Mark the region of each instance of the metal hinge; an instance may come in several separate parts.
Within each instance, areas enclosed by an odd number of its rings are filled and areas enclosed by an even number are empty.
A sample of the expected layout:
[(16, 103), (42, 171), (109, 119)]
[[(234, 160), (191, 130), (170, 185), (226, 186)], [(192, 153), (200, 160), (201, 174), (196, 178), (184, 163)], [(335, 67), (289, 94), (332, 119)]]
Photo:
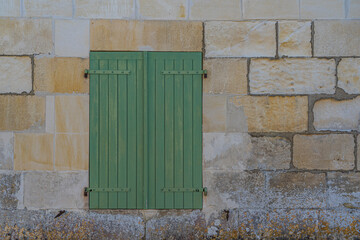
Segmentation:
[(121, 74), (126, 75), (130, 74), (130, 71), (128, 70), (90, 70), (86, 69), (84, 73), (85, 73), (84, 76), (86, 79), (88, 76), (88, 74), (117, 74), (115, 75)]
[(188, 70), (190, 71), (183, 70), (185, 71), (163, 71), (160, 73), (167, 75), (179, 75), (177, 74), (184, 75), (196, 75), (201, 74), (199, 75), (204, 75), (204, 78), (207, 78), (207, 70), (192, 71)]
[(130, 190), (130, 188), (87, 188), (87, 186), (84, 190), (84, 195), (87, 196), (87, 193), (90, 192), (129, 192)]
[(207, 196), (207, 188), (205, 187), (203, 188), (163, 188), (162, 191), (165, 192), (204, 192), (204, 195)]

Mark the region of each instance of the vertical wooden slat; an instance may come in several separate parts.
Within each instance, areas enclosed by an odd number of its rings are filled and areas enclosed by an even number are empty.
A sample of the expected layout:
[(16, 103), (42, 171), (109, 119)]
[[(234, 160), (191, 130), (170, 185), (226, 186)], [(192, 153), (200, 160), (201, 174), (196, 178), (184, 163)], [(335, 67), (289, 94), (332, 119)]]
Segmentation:
[(149, 195), (148, 197), (149, 179), (149, 159), (148, 152), (149, 148), (148, 137), (148, 122), (149, 124), (148, 117), (149, 113), (148, 104), (148, 54), (147, 52), (143, 52), (143, 69), (142, 73), (143, 79), (143, 113), (143, 143), (144, 147), (143, 151), (143, 167), (144, 165), (143, 174), (143, 190), (144, 194), (143, 199), (143, 208), (146, 209), (148, 208), (148, 201)]

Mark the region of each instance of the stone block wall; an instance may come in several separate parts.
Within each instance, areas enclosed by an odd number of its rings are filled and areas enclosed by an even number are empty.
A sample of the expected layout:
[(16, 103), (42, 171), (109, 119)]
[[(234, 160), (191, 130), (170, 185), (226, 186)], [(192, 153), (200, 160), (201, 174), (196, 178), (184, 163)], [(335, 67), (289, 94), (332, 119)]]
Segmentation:
[[(125, 0), (0, 0), (0, 238), (119, 238), (216, 238), (226, 239), (237, 238), (345, 238), (360, 237), (360, 144), (359, 140), (360, 90), (360, 0)], [(83, 71), (88, 67), (89, 53), (93, 51), (203, 51), (203, 67), (208, 70), (208, 77), (203, 82), (203, 181), (209, 192), (202, 210), (167, 211), (145, 210), (90, 211), (82, 189), (88, 185), (89, 91), (89, 80), (83, 77)]]

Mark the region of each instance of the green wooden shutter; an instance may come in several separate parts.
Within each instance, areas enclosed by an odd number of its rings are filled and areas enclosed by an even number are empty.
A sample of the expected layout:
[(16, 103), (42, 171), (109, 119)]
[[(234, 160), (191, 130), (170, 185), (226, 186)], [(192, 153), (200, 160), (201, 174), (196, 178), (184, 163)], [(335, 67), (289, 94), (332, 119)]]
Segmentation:
[(115, 209), (119, 208), (128, 209), (187, 209), (202, 208), (202, 76), (197, 73), (202, 67), (202, 54), (194, 52), (190, 53), (168, 52), (90, 52), (90, 135), (89, 200), (91, 209)]

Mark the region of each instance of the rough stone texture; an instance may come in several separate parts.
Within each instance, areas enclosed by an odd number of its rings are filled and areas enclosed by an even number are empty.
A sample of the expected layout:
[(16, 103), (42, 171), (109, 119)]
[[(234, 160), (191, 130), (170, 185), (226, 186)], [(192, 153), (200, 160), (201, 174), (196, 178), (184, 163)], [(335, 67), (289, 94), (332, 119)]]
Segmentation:
[(72, 5), (72, 0), (64, 0), (60, 1), (56, 0), (24, 0), (24, 12), (26, 17), (72, 17), (73, 8)]
[(358, 37), (360, 34), (360, 20), (331, 20), (327, 21), (315, 21), (314, 50), (314, 56), (360, 56), (360, 48), (358, 47), (360, 44), (360, 38)]
[(89, 154), (89, 134), (70, 134), (72, 135), (64, 134), (57, 134), (55, 138), (55, 170), (88, 170)]
[(133, 18), (135, 15), (134, 0), (114, 0), (110, 1), (106, 0), (75, 0), (75, 17), (94, 18), (114, 18), (112, 19)]
[(3, 17), (19, 17), (20, 15), (20, 0), (1, 0), (0, 3), (1, 6), (0, 11), (0, 16)]
[(357, 170), (359, 170), (360, 168), (360, 135), (358, 135), (357, 140)]
[(302, 19), (341, 19), (345, 18), (345, 6), (344, 1), (346, 0), (301, 0), (300, 3), (300, 14)]
[(28, 133), (16, 133), (14, 140), (14, 170), (53, 170), (53, 134)]
[(268, 22), (264, 21), (258, 22), (233, 22), (214, 21), (205, 23), (205, 41), (206, 57), (262, 57), (260, 56), (269, 57), (275, 57), (276, 52), (275, 29), (275, 22)]
[(344, 131), (349, 131), (353, 130), (360, 131), (359, 118), (360, 120), (360, 97), (349, 100), (345, 100), (339, 101), (332, 99), (326, 99), (320, 100), (316, 102), (313, 109), (314, 115), (314, 126), (316, 130), (321, 130)]
[(0, 132), (0, 169), (3, 170), (9, 170), (13, 169), (14, 148), (14, 137), (12, 132)]
[(243, 0), (243, 5), (244, 19), (299, 19), (299, 6), (297, 0), (274, 0), (270, 1), (266, 0)]
[(250, 67), (250, 92), (253, 94), (305, 94), (326, 93), (330, 94), (335, 93), (336, 77), (336, 71), (335, 60), (331, 59), (295, 59), (286, 58), (277, 60), (261, 59), (252, 59)]
[(203, 132), (225, 132), (226, 126), (226, 111), (227, 97), (222, 95), (204, 95), (203, 98)]
[(243, 94), (247, 93), (247, 59), (232, 59), (216, 58), (214, 59), (205, 59), (203, 64), (203, 68), (207, 70), (208, 77), (203, 81), (203, 88), (204, 92), (209, 93), (222, 93)]
[(204, 169), (209, 170), (247, 170), (262, 169), (267, 170), (286, 169), (290, 168), (291, 154), (290, 150), (291, 146), (290, 141), (286, 139), (278, 137), (251, 137), (250, 135), (243, 133), (203, 133), (203, 149)]
[(294, 57), (303, 56), (311, 56), (311, 21), (280, 21), (279, 24), (279, 56), (290, 56)]
[(85, 58), (89, 56), (89, 20), (55, 20), (55, 55), (65, 57), (81, 57)]
[(56, 133), (87, 133), (89, 130), (89, 96), (55, 96), (55, 117)]
[(17, 173), (1, 173), (0, 176), (0, 209), (15, 209), (19, 206), (18, 205), (23, 201), (20, 199), (22, 195), (21, 190), (22, 192), (21, 183), (21, 174)]
[(45, 98), (41, 97), (33, 96), (20, 96), (2, 95), (0, 98), (0, 130), (17, 130), (36, 129), (43, 128), (44, 123), (45, 119)]
[(360, 1), (358, 0), (350, 0), (349, 3), (349, 7), (348, 18), (352, 18), (359, 19), (360, 17)]
[(113, 20), (92, 20), (90, 28), (90, 34), (91, 50), (133, 51), (140, 50), (163, 51), (202, 51), (203, 39), (203, 28), (201, 22), (165, 21), (135, 21)]
[(32, 89), (32, 74), (31, 59), (28, 57), (0, 57), (0, 93), (20, 93), (25, 92), (29, 93)]
[(26, 172), (24, 178), (24, 206), (29, 209), (80, 209), (87, 208), (88, 202), (88, 198), (83, 195), (84, 188), (88, 186), (88, 171), (82, 171), (80, 172)]
[(350, 94), (359, 94), (360, 92), (360, 59), (348, 58), (343, 58), (340, 62), (338, 66), (338, 87), (342, 88), (344, 91)]
[(51, 19), (21, 19), (17, 20), (13, 19), (0, 19), (0, 54), (11, 55), (37, 54), (44, 53), (44, 54), (52, 52), (53, 45), (52, 38), (52, 23)]
[(183, 20), (187, 18), (187, 0), (176, 0), (178, 1), (170, 0), (137, 0), (138, 4), (139, 18), (142, 19), (153, 19), (176, 20)]
[(307, 97), (275, 97), (259, 96), (255, 97), (251, 96), (237, 96), (229, 98), (229, 105), (233, 105), (239, 113), (241, 113), (237, 115), (246, 119), (238, 119), (240, 124), (245, 121), (247, 121), (248, 131), (251, 132), (299, 132), (306, 131), (308, 122), (307, 111), (308, 102)]
[(285, 173), (268, 173), (269, 181), (269, 207), (274, 208), (322, 208), (326, 207), (326, 181), (324, 172), (320, 174), (316, 174), (305, 172), (301, 172), (295, 173), (297, 172), (289, 172)]
[(293, 163), (296, 168), (304, 169), (319, 170), (349, 170), (353, 169), (355, 165), (354, 146), (354, 139), (352, 135), (348, 134), (331, 134), (327, 135), (295, 135), (293, 142)]
[(190, 14), (189, 18), (192, 20), (240, 20), (242, 16), (241, 1), (239, 0), (190, 0)]
[(64, 93), (89, 93), (89, 79), (84, 78), (84, 70), (89, 68), (88, 64), (89, 60), (80, 58), (48, 58), (45, 57), (41, 58), (35, 58), (34, 81), (34, 90), (37, 91), (51, 92)]
[(355, 172), (347, 173), (332, 172), (328, 173), (329, 197), (329, 206), (332, 208), (340, 208), (344, 207), (343, 204), (351, 204), (355, 207), (360, 207), (360, 187), (359, 183), (360, 179), (360, 173), (353, 173)]

